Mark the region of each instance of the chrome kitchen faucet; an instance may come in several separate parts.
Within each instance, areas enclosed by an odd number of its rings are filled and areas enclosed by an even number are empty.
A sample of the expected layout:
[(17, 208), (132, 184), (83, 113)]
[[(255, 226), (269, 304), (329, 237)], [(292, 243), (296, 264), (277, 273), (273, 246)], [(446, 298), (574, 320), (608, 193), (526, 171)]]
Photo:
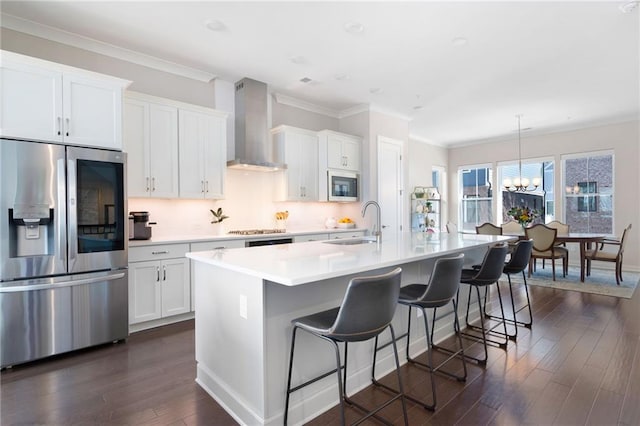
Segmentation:
[(374, 205), (377, 211), (376, 220), (376, 224), (373, 230), (372, 235), (376, 236), (376, 241), (378, 244), (381, 243), (381, 235), (382, 237), (381, 228), (381, 209), (379, 204), (375, 201), (372, 200), (365, 203), (362, 209), (362, 217), (364, 217), (368, 206), (370, 205)]

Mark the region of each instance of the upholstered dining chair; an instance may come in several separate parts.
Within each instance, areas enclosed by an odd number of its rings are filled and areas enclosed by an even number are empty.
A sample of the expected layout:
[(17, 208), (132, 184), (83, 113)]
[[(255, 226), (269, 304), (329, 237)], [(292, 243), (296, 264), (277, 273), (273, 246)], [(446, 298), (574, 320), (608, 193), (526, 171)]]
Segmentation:
[(537, 224), (525, 229), (525, 235), (527, 239), (533, 239), (533, 247), (529, 264), (528, 276), (530, 277), (532, 272), (535, 268), (535, 263), (537, 259), (551, 259), (552, 263), (552, 278), (555, 282), (555, 259), (562, 259), (563, 263), (563, 277), (566, 276), (568, 265), (568, 250), (563, 247), (558, 247), (555, 240), (557, 233), (557, 229), (551, 228), (542, 224)]
[(514, 220), (511, 220), (501, 225), (503, 235), (517, 235), (521, 233), (522, 233), (523, 228), (521, 224)]
[(476, 227), (476, 234), (493, 235), (502, 235), (502, 228), (493, 224), (489, 222), (486, 222), (482, 224), (477, 226)]
[(568, 234), (570, 231), (570, 227), (569, 225), (559, 221), (555, 220), (546, 224), (546, 226), (550, 228), (557, 229), (557, 234)]
[[(613, 240), (605, 240), (600, 244), (596, 244), (594, 248), (586, 251), (585, 256), (587, 272), (587, 276), (589, 276), (591, 272), (591, 262), (594, 260), (598, 261), (615, 262), (615, 273), (617, 285), (620, 285), (620, 281), (623, 281), (622, 276), (622, 266), (624, 250), (627, 237), (632, 225), (631, 224), (626, 228), (625, 228), (619, 241)], [(605, 250), (609, 246), (617, 248), (614, 250)]]

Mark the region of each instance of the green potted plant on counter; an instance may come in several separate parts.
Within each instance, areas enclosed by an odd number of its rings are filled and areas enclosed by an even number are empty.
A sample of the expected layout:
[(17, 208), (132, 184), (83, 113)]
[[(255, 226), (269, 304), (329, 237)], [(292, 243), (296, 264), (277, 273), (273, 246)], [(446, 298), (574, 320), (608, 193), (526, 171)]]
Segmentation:
[(217, 235), (221, 235), (225, 234), (224, 226), (222, 223), (224, 220), (229, 218), (229, 216), (225, 215), (221, 207), (216, 210), (210, 208), (210, 211), (213, 216), (211, 223), (215, 224), (215, 230)]

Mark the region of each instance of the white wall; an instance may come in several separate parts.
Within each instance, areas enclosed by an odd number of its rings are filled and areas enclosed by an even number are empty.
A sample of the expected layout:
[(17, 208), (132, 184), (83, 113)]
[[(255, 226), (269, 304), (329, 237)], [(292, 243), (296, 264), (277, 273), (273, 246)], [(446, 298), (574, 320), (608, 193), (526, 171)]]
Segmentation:
[(118, 77), (132, 81), (128, 89), (139, 92), (207, 107), (214, 108), (214, 83), (206, 83), (168, 73), (96, 53), (7, 29), (1, 28), (0, 48), (6, 50), (96, 72)]
[(445, 174), (442, 178), (441, 209), (441, 226), (443, 230), (449, 216), (449, 196), (447, 175), (449, 175), (448, 164), (448, 149), (441, 147), (410, 139), (408, 145), (408, 154), (406, 164), (408, 171), (408, 180), (406, 186), (407, 193), (412, 193), (414, 186), (432, 186), (432, 172), (434, 165), (445, 170)]
[[(553, 157), (556, 166), (555, 171), (556, 216), (561, 220), (563, 213), (562, 209), (561, 166), (561, 155), (606, 150), (613, 150), (615, 171), (614, 182), (615, 186), (614, 203), (614, 231), (617, 237), (630, 222), (634, 225), (625, 250), (624, 268), (640, 270), (640, 169), (640, 126), (638, 121), (629, 122), (540, 135), (522, 136), (522, 158)], [(449, 150), (449, 193), (454, 195), (450, 197), (450, 216), (456, 223), (459, 206), (456, 194), (458, 186), (457, 173), (459, 167), (470, 165), (489, 164), (496, 169), (498, 162), (517, 159), (517, 140), (512, 140), (454, 148)], [(499, 187), (499, 182), (493, 182), (494, 187)], [(603, 262), (598, 262), (599, 267)]]

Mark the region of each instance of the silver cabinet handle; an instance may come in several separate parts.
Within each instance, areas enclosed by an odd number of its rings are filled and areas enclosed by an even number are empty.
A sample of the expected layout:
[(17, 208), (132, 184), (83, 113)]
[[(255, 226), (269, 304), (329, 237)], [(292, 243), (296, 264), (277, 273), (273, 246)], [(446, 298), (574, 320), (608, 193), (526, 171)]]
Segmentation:
[(146, 192), (149, 192), (150, 190), (150, 178), (148, 177), (146, 177)]
[(155, 177), (152, 177), (151, 182), (152, 180), (152, 191), (155, 191), (156, 187), (155, 189)]
[(61, 122), (62, 118), (61, 117), (57, 117), (57, 135), (61, 135)]
[(207, 179), (205, 182), (206, 193), (210, 192), (209, 191), (209, 183)]
[(69, 136), (70, 122), (70, 120), (67, 116), (66, 121), (66, 136)]
[(205, 188), (204, 181), (201, 181), (201, 193), (204, 193), (205, 192)]
[(167, 266), (163, 265), (163, 281), (166, 281), (166, 267)]
[(157, 273), (156, 282), (159, 282), (160, 280), (160, 269), (159, 267), (155, 268), (157, 269)]
[(163, 250), (161, 251), (152, 251), (153, 256), (154, 255), (167, 254), (170, 252), (167, 250)]

